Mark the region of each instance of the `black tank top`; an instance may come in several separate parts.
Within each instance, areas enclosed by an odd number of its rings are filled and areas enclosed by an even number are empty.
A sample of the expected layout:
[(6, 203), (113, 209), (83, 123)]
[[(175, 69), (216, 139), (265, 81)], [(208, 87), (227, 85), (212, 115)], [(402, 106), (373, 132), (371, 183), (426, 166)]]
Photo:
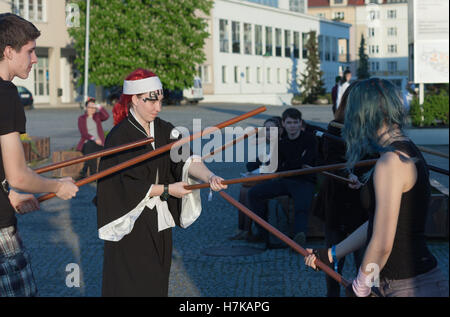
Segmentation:
[[(436, 267), (437, 263), (435, 258), (430, 252), (426, 244), (425, 233), (425, 227), (430, 199), (431, 191), (429, 180), (429, 172), (425, 160), (419, 150), (410, 140), (406, 141), (397, 141), (391, 144), (391, 146), (413, 158), (418, 159), (415, 163), (417, 171), (417, 179), (415, 184), (409, 191), (402, 194), (398, 222), (392, 251), (383, 269), (380, 273), (380, 277), (397, 280), (411, 278), (427, 272)], [(370, 241), (373, 231), (374, 214), (376, 202), (372, 173), (367, 184), (363, 189), (361, 193), (362, 203), (367, 210), (369, 217), (367, 243)]]

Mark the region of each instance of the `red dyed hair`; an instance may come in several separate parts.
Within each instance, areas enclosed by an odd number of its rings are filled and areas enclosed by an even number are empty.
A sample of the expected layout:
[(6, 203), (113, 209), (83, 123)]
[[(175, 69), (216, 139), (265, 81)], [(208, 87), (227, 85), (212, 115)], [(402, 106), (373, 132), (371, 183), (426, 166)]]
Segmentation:
[[(122, 121), (122, 120), (128, 116), (128, 111), (130, 106), (132, 95), (121, 94), (119, 100), (112, 109), (114, 121), (114, 125), (116, 125)], [(156, 77), (157, 75), (150, 71), (142, 68), (138, 68), (126, 77), (125, 80), (138, 80), (147, 78), (152, 77)]]

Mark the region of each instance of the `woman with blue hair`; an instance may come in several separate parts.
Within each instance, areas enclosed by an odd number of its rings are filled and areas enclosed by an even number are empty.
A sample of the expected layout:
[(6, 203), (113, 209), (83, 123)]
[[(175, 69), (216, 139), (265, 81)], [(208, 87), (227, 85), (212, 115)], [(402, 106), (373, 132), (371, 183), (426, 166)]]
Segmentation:
[(314, 262), (317, 257), (329, 265), (366, 244), (366, 251), (358, 275), (346, 291), (348, 295), (362, 297), (371, 295), (371, 286), (377, 286), (380, 294), (387, 297), (421, 296), (448, 296), (448, 282), (438, 268), (436, 260), (427, 247), (424, 233), (430, 195), (429, 172), (425, 160), (413, 142), (406, 137), (402, 130), (405, 114), (400, 92), (390, 81), (374, 78), (357, 83), (350, 93), (347, 105), (343, 134), (347, 147), (347, 163), (350, 170), (364, 156), (378, 153), (380, 157), (372, 170), (365, 175), (363, 180), (364, 186), (361, 193), (363, 206), (368, 212), (370, 219), (343, 241), (329, 249), (309, 250), (312, 254), (304, 259), (308, 266), (316, 268)]

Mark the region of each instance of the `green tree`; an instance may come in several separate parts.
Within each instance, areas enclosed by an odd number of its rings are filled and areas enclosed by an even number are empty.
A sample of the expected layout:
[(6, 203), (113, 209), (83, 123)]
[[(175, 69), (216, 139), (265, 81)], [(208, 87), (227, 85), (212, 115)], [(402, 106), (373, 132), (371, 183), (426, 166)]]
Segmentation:
[[(109, 87), (122, 84), (127, 74), (139, 67), (149, 69), (158, 75), (166, 88), (172, 89), (190, 87), (193, 83), (193, 78), (196, 72), (195, 68), (205, 60), (205, 55), (203, 51), (204, 41), (209, 35), (206, 21), (202, 18), (198, 17), (197, 12), (202, 12), (207, 15), (212, 7), (212, 0), (97, 0), (91, 1), (90, 16), (89, 82), (100, 86)], [(73, 39), (76, 52), (75, 64), (80, 72), (84, 73), (85, 48), (86, 0), (77, 0), (72, 1), (80, 6), (80, 27), (70, 28), (69, 33)], [(81, 76), (79, 84), (85, 79)]]
[(318, 43), (315, 31), (310, 31), (308, 35), (308, 39), (305, 46), (307, 50), (307, 59), (305, 72), (302, 75), (300, 82), (300, 87), (303, 90), (302, 95), (302, 103), (313, 103), (317, 100), (320, 95), (324, 95), (325, 93), (324, 83), (322, 79), (323, 73), (320, 69), (320, 60), (318, 47)]
[(361, 38), (359, 50), (359, 62), (357, 70), (357, 76), (359, 80), (363, 79), (367, 79), (370, 78), (369, 67), (369, 58), (367, 54), (365, 52), (365, 39), (363, 34), (362, 33)]

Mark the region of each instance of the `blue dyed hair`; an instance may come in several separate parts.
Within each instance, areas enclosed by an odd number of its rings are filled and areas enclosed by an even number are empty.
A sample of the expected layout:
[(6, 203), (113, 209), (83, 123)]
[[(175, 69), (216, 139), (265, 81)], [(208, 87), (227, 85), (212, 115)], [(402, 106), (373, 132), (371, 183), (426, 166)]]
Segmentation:
[[(352, 89), (348, 97), (345, 115), (344, 127), (342, 133), (343, 137), (346, 141), (347, 149), (346, 157), (347, 161), (347, 168), (352, 169), (355, 163), (365, 156), (394, 150), (389, 144), (398, 138), (404, 138), (403, 129), (405, 117), (404, 108), (400, 92), (393, 83), (387, 80), (376, 78), (371, 78), (357, 83)], [(378, 131), (382, 128), (385, 123), (389, 137), (385, 144), (380, 143), (381, 136), (378, 135)]]

